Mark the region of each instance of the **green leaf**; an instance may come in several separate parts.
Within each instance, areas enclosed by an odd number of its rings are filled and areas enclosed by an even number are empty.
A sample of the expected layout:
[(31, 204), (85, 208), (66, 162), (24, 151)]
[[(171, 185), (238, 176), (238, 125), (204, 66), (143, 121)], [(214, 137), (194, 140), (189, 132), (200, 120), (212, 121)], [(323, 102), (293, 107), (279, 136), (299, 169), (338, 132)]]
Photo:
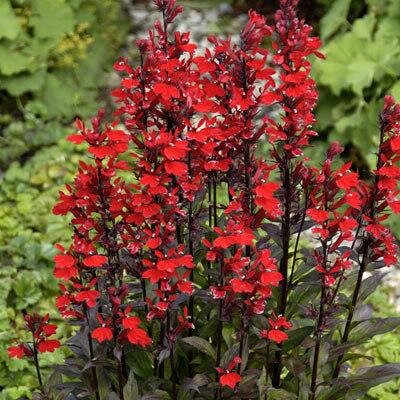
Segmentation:
[(44, 69), (40, 69), (33, 73), (23, 73), (11, 76), (3, 80), (4, 88), (13, 96), (19, 96), (27, 92), (31, 92), (38, 91), (42, 86), (45, 80), (46, 71)]
[(381, 75), (387, 73), (393, 75), (394, 69), (391, 63), (393, 58), (399, 51), (397, 44), (397, 38), (393, 37), (389, 41), (388, 38), (376, 39), (372, 37), (375, 24), (375, 18), (368, 16), (361, 19), (357, 20), (352, 31), (338, 37), (333, 40), (325, 47), (324, 51), (328, 57), (326, 61), (317, 60), (315, 64), (319, 81), (323, 84), (329, 86), (335, 95), (339, 95), (344, 89), (350, 89), (357, 95), (362, 96), (364, 89), (371, 86), (374, 79), (379, 79)]
[(266, 396), (265, 395), (267, 388), (267, 375), (266, 368), (267, 367), (263, 366), (260, 377), (259, 378), (257, 382), (257, 384), (259, 395), (259, 400), (264, 400)]
[(283, 389), (279, 389), (271, 388), (272, 389), (268, 389), (267, 394), (268, 392), (268, 400), (281, 400), (285, 399), (286, 400), (296, 400), (297, 398), (297, 396), (293, 393), (291, 393)]
[(63, 34), (70, 33), (73, 31), (75, 23), (74, 15), (72, 10), (64, 0), (41, 0), (32, 2), (32, 13), (28, 23), (35, 29), (35, 36), (43, 38), (50, 38), (56, 42)]
[(233, 336), (235, 332), (235, 328), (231, 325), (228, 325), (224, 326), (222, 331), (222, 335), (227, 346), (228, 347), (232, 346), (233, 342)]
[(375, 25), (376, 25), (376, 19), (373, 13), (366, 15), (362, 18), (356, 20), (353, 25), (352, 30), (352, 34), (361, 39), (364, 39), (370, 41), (372, 38), (373, 33)]
[(74, 88), (67, 84), (65, 80), (63, 81), (53, 73), (48, 73), (43, 86), (39, 94), (47, 108), (48, 114), (48, 118), (63, 117), (67, 117), (73, 114), (74, 106), (74, 99), (76, 95)]
[(315, 328), (312, 326), (306, 326), (296, 329), (292, 330), (288, 332), (288, 336), (289, 336), (288, 340), (284, 343), (283, 347), (284, 351), (288, 351), (297, 346), (301, 344), (305, 338), (309, 336), (313, 331)]
[(400, 318), (394, 317), (389, 318), (374, 318), (360, 323), (353, 328), (350, 335), (349, 341), (355, 342), (359, 342), (373, 337), (373, 336), (389, 332), (400, 326)]
[(350, 83), (350, 86), (356, 94), (362, 96), (363, 89), (371, 85), (374, 77), (375, 69), (377, 65), (375, 62), (374, 62), (361, 57), (352, 60), (347, 67), (346, 77), (346, 81)]
[(235, 356), (239, 355), (239, 343), (235, 343), (232, 347), (228, 348), (228, 349), (224, 354), (221, 360), (220, 365), (225, 368), (229, 367), (228, 366), (232, 361)]
[(338, 140), (343, 143), (350, 142), (356, 146), (360, 151), (360, 156), (361, 160), (366, 161), (372, 168), (376, 163), (376, 155), (373, 153), (376, 149), (379, 143), (377, 114), (378, 116), (381, 108), (381, 102), (372, 100), (368, 103), (364, 103), (364, 101), (360, 100), (361, 104), (355, 109), (346, 110), (345, 116), (339, 118), (335, 124), (335, 132), (330, 135), (330, 140)]
[(216, 360), (216, 353), (214, 349), (209, 342), (202, 338), (193, 336), (194, 337), (187, 337), (180, 340), (185, 343), (186, 343), (200, 351), (205, 354)]
[(0, 72), (7, 76), (28, 70), (32, 67), (31, 63), (32, 59), (30, 56), (17, 49), (16, 49), (9, 45), (4, 44), (0, 44)]
[(160, 390), (156, 390), (154, 393), (145, 395), (141, 397), (140, 396), (140, 400), (167, 400), (171, 399), (171, 398), (167, 392)]
[(183, 0), (179, 2), (186, 8), (193, 8), (202, 10), (203, 9), (210, 9), (214, 8), (220, 4), (223, 3), (233, 4), (233, 0)]
[(9, 0), (2, 0), (0, 3), (0, 38), (6, 38), (10, 40), (15, 40), (20, 33), (21, 29), (18, 19), (15, 14), (10, 4)]
[(139, 396), (139, 390), (137, 382), (135, 378), (134, 372), (131, 370), (129, 374), (128, 380), (123, 390), (124, 398), (126, 399), (133, 400), (137, 400)]
[(135, 348), (130, 351), (126, 355), (128, 359), (128, 364), (132, 366), (132, 370), (135, 375), (141, 378), (147, 378), (153, 375), (153, 365), (152, 358), (151, 354), (147, 351), (143, 350), (139, 348)]
[(397, 102), (400, 102), (400, 81), (399, 81), (395, 83), (390, 90), (390, 94), (392, 94), (395, 98)]
[(346, 21), (350, 6), (351, 0), (335, 0), (329, 10), (324, 16), (321, 20), (320, 24), (321, 34), (322, 39), (326, 39), (337, 31)]
[(331, 382), (331, 388), (322, 392), (318, 400), (339, 400), (343, 399), (350, 400), (356, 400), (361, 399), (370, 388), (391, 380), (400, 376), (400, 364), (390, 364), (375, 366), (358, 370), (356, 374), (351, 376), (348, 378), (340, 378)]
[(192, 390), (197, 392), (200, 393), (200, 392), (199, 388), (208, 384), (210, 382), (209, 381), (206, 375), (202, 374), (197, 374), (192, 378), (185, 378), (182, 383), (181, 387), (186, 390)]
[(362, 302), (368, 298), (372, 293), (374, 293), (377, 288), (382, 282), (383, 279), (386, 275), (386, 273), (374, 272), (372, 272), (372, 275), (362, 281), (362, 283), (360, 293), (358, 297), (358, 302)]

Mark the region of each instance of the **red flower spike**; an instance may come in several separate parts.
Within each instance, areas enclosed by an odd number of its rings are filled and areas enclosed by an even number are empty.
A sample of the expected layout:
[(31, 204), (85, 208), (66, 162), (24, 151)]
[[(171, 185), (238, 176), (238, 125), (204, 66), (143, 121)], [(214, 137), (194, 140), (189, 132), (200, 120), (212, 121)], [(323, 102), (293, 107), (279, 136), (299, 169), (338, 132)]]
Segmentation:
[[(113, 346), (149, 346), (152, 342), (141, 322), (142, 317), (163, 329), (162, 347), (173, 351), (178, 340), (193, 328), (199, 316), (197, 302), (190, 296), (209, 296), (223, 324), (226, 315), (240, 315), (250, 335), (255, 315), (272, 315), (259, 337), (280, 344), (289, 339), (291, 324), (284, 315), (276, 317), (270, 307), (286, 286), (291, 289), (281, 253), (274, 250), (279, 243), (296, 272), (298, 256), (292, 253), (297, 230), (310, 228), (314, 243), (318, 241), (312, 254), (313, 264), (320, 277), (321, 288), (335, 311), (337, 299), (329, 300), (357, 258), (358, 242), (368, 243), (366, 260), (389, 265), (397, 262), (397, 247), (389, 230), (383, 225), (389, 208), (400, 212), (398, 193), (400, 136), (400, 108), (392, 98), (386, 98), (380, 121), (383, 138), (379, 151), (379, 163), (370, 182), (363, 182), (349, 164), (334, 169), (333, 159), (344, 150), (338, 143), (331, 144), (321, 169), (308, 167), (303, 151), (317, 134), (313, 129), (317, 90), (311, 75), (310, 55), (321, 57), (319, 39), (311, 36), (311, 28), (296, 15), (297, 0), (281, 0), (281, 9), (276, 13), (274, 27), (268, 26), (264, 17), (252, 11), (238, 39), (209, 37), (210, 44), (203, 54), (195, 54), (196, 45), (191, 42), (189, 33), (173, 32), (170, 25), (182, 9), (174, 0), (154, 0), (156, 7), (162, 12), (163, 20), (157, 21), (147, 37), (137, 41), (141, 65), (131, 66), (124, 57), (113, 65), (122, 76), (120, 86), (112, 91), (116, 107), (115, 120), (107, 123), (104, 109), (93, 117), (89, 127), (77, 119), (75, 133), (68, 138), (75, 144), (86, 142), (90, 161), (80, 162), (73, 184), (66, 186), (53, 210), (56, 215), (70, 214), (73, 231), (71, 246), (66, 250), (59, 246), (53, 275), (65, 281), (56, 302), (62, 317), (77, 319), (81, 325), (86, 325), (93, 307), (98, 307), (98, 327), (90, 333), (94, 339), (105, 344), (110, 354)], [(56, 346), (49, 337), (57, 331), (47, 318), (34, 315), (25, 318), (27, 327), (33, 334), (37, 345), (49, 351)], [(236, 356), (226, 369), (218, 368), (220, 384), (235, 390), (242, 377), (234, 370), (242, 361)], [(262, 157), (257, 148), (265, 136), (271, 145), (271, 153)], [(15, 356), (30, 355), (28, 345), (9, 350)], [(271, 35), (273, 40), (271, 53), (263, 45)], [(136, 283), (140, 280), (143, 298), (136, 293)], [(356, 242), (350, 253), (342, 250)], [(323, 317), (320, 332), (327, 328)], [(284, 305), (278, 304), (279, 311), (285, 314)], [(209, 224), (202, 221), (209, 213)], [(271, 105), (278, 113), (268, 112)], [(159, 358), (158, 343), (154, 354)], [(271, 248), (279, 259), (272, 258)]]

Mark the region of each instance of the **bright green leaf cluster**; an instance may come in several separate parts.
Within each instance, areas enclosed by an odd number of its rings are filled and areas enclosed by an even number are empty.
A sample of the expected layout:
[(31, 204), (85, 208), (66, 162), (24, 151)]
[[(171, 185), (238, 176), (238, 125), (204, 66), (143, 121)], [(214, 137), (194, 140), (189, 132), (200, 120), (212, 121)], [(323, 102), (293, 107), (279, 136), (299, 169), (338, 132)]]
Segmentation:
[(0, 168), (4, 168), (8, 163), (16, 158), (33, 151), (43, 145), (54, 144), (66, 132), (61, 132), (59, 124), (71, 122), (75, 116), (87, 117), (95, 111), (99, 86), (104, 86), (106, 77), (105, 68), (115, 59), (118, 48), (125, 36), (127, 25), (123, 19), (119, 3), (112, 0), (26, 0), (22, 1), (2, 0), (0, 6), (0, 89), (5, 92), (1, 99), (0, 126), (2, 133), (0, 140)]
[(329, 134), (329, 140), (338, 140), (354, 148), (350, 158), (367, 168), (375, 164), (374, 155), (368, 156), (377, 144), (377, 112), (381, 106), (381, 100), (384, 94), (391, 93), (400, 101), (400, 3), (396, 0), (370, 0), (366, 2), (367, 12), (355, 20), (351, 26), (348, 21), (350, 5), (354, 3), (347, 0), (335, 0), (331, 5), (328, 11), (322, 19), (320, 27), (322, 35), (327, 42), (324, 49), (327, 59), (323, 61), (317, 60), (315, 64), (315, 74), (321, 88), (320, 105), (317, 119), (320, 123), (319, 130), (322, 134)]

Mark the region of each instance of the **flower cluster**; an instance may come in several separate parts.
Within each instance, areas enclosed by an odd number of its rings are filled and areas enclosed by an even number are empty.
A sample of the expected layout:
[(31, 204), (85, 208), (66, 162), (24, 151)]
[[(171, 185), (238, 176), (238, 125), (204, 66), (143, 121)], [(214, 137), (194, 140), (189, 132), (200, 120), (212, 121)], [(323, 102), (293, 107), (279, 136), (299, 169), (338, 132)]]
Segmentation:
[(350, 171), (351, 164), (345, 164), (340, 168), (332, 171), (332, 164), (334, 157), (344, 151), (337, 142), (333, 142), (328, 150), (326, 159), (320, 171), (316, 171), (316, 175), (314, 179), (314, 187), (310, 192), (310, 199), (307, 214), (317, 225), (311, 229), (313, 233), (318, 236), (322, 246), (313, 252), (317, 271), (323, 275), (323, 283), (327, 286), (332, 286), (335, 282), (337, 277), (342, 275), (351, 265), (349, 258), (351, 254), (350, 250), (343, 253), (337, 250), (345, 243), (355, 241), (354, 232), (357, 227), (361, 208), (361, 197), (358, 191), (359, 183), (358, 173)]
[[(338, 143), (332, 143), (320, 168), (311, 166), (303, 151), (316, 134), (312, 128), (318, 94), (311, 73), (310, 56), (322, 57), (319, 39), (311, 35), (311, 28), (295, 14), (298, 0), (281, 0), (273, 26), (268, 25), (265, 18), (252, 10), (238, 40), (209, 36), (209, 47), (201, 54), (187, 32), (172, 32), (174, 20), (184, 10), (173, 0), (154, 0), (154, 5), (163, 16), (145, 38), (136, 41), (141, 63), (132, 67), (126, 58), (120, 58), (113, 67), (121, 76), (120, 85), (112, 91), (116, 108), (110, 123), (101, 109), (89, 124), (76, 120), (76, 132), (67, 138), (73, 143), (86, 146), (89, 158), (80, 162), (74, 181), (61, 192), (53, 214), (71, 216), (72, 237), (69, 245), (56, 245), (54, 276), (62, 281), (56, 305), (61, 315), (80, 327), (69, 344), (73, 354), (64, 369), (74, 378), (73, 397), (83, 397), (90, 393), (98, 400), (102, 392), (109, 389), (112, 396), (125, 400), (132, 389), (149, 396), (167, 392), (174, 398), (191, 397), (190, 390), (198, 392), (203, 399), (232, 398), (232, 391), (241, 398), (265, 398), (268, 385), (300, 388), (314, 400), (317, 392), (320, 351), (323, 345), (335, 355), (334, 338), (339, 337), (339, 348), (347, 347), (365, 271), (370, 266), (394, 265), (397, 261), (397, 246), (384, 222), (389, 212), (399, 212), (400, 107), (388, 96), (380, 119), (381, 135), (377, 166), (369, 182), (364, 182), (350, 163), (337, 163), (343, 149)], [(10, 347), (9, 356), (37, 358), (37, 352), (52, 351), (61, 344), (48, 338), (55, 333), (55, 326), (37, 315), (24, 317), (34, 342)], [(350, 271), (357, 280), (350, 300), (342, 289)], [(280, 384), (294, 376), (294, 365), (302, 365), (302, 375), (295, 384)], [(343, 356), (333, 357), (333, 377), (338, 378)], [(304, 232), (311, 246), (301, 246)], [(271, 41), (272, 51), (264, 46)]]
[(369, 258), (373, 261), (382, 259), (386, 265), (395, 265), (398, 260), (397, 256), (398, 250), (395, 239), (388, 228), (383, 225), (388, 216), (387, 210), (388, 206), (392, 212), (397, 214), (400, 213), (400, 203), (398, 185), (398, 181), (400, 178), (400, 169), (397, 164), (400, 159), (400, 107), (391, 96), (385, 97), (384, 107), (380, 116), (380, 144), (378, 152), (378, 159), (373, 181), (366, 191), (366, 195), (365, 206), (363, 212), (363, 220), (368, 237), (370, 250)]
[(53, 352), (60, 347), (60, 342), (56, 339), (49, 339), (57, 332), (57, 325), (49, 323), (49, 315), (47, 314), (43, 317), (37, 314), (24, 314), (25, 326), (26, 331), (30, 332), (32, 336), (32, 341), (17, 344), (9, 347), (8, 352), (9, 357), (16, 358), (30, 357), (32, 358), (37, 357), (37, 353)]

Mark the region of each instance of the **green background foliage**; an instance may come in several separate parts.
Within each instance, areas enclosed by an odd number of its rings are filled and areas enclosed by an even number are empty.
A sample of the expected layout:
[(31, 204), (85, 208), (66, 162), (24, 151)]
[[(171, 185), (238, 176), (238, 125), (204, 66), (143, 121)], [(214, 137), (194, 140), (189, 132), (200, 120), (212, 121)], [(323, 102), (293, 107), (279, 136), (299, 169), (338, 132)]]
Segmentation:
[[(378, 124), (377, 115), (382, 105), (382, 97), (390, 92), (400, 101), (400, 2), (396, 0), (369, 0), (365, 2), (345, 0), (323, 1), (329, 8), (320, 22), (320, 33), (325, 43), (324, 50), (327, 60), (315, 62), (315, 75), (321, 91), (318, 113), (318, 128), (324, 138), (329, 136), (329, 140), (338, 140), (347, 145), (349, 157), (353, 159), (360, 168), (372, 167), (376, 161), (373, 152), (378, 143)], [(361, 8), (359, 3), (364, 3)]]
[[(0, 287), (0, 400), (16, 399), (31, 395), (34, 378), (26, 361), (6, 359), (6, 347), (15, 335), (9, 327), (21, 328), (20, 311), (24, 308), (51, 311), (58, 286), (52, 276), (53, 243), (67, 240), (69, 234), (66, 220), (52, 216), (50, 211), (60, 188), (71, 179), (81, 153), (64, 140), (75, 117), (87, 118), (99, 107), (109, 100), (103, 95), (107, 76), (127, 35), (129, 23), (119, 0), (0, 0), (0, 278), (2, 283)], [(370, 151), (376, 147), (378, 138), (377, 117), (385, 93), (392, 93), (400, 102), (400, 0), (302, 0), (302, 13), (316, 28), (325, 42), (326, 61), (315, 60), (315, 75), (320, 91), (320, 103), (317, 113), (319, 137), (309, 154), (314, 161), (322, 160), (328, 141), (338, 140), (347, 145), (345, 155), (360, 169), (367, 170), (373, 166), (376, 157)], [(375, 337), (365, 348), (376, 364), (400, 361), (400, 336), (394, 332)], [(394, 400), (400, 397), (400, 381), (394, 381), (370, 390), (368, 400)], [(270, 15), (277, 2), (232, 0), (233, 15), (253, 6)], [(387, 306), (390, 293), (388, 289), (371, 297), (372, 304), (382, 316), (394, 316), (397, 312)], [(182, 1), (187, 6), (205, 10), (223, 2), (218, 0)], [(42, 360), (46, 367), (63, 357), (60, 351)], [(391, 221), (396, 232), (400, 232), (399, 222)], [(225, 28), (229, 18), (225, 15), (223, 24)], [(61, 326), (61, 334), (68, 328)]]
[[(122, 12), (120, 2), (113, 0), (0, 0), (0, 273), (0, 400), (16, 399), (26, 396), (30, 397), (35, 383), (33, 371), (26, 361), (7, 359), (6, 347), (16, 335), (10, 327), (16, 327), (18, 336), (22, 333), (21, 309), (36, 309), (41, 312), (54, 311), (54, 298), (58, 291), (57, 283), (52, 275), (52, 261), (54, 254), (54, 243), (67, 240), (69, 234), (67, 221), (55, 217), (50, 213), (58, 192), (66, 181), (71, 180), (80, 156), (74, 146), (64, 141), (75, 117), (88, 118), (105, 101), (100, 99), (101, 92), (106, 85), (107, 72), (111, 72), (111, 67), (127, 34), (127, 18)], [(42, 358), (46, 373), (50, 371), (47, 367), (63, 357), (62, 351)], [(61, 326), (61, 335), (66, 327)]]

